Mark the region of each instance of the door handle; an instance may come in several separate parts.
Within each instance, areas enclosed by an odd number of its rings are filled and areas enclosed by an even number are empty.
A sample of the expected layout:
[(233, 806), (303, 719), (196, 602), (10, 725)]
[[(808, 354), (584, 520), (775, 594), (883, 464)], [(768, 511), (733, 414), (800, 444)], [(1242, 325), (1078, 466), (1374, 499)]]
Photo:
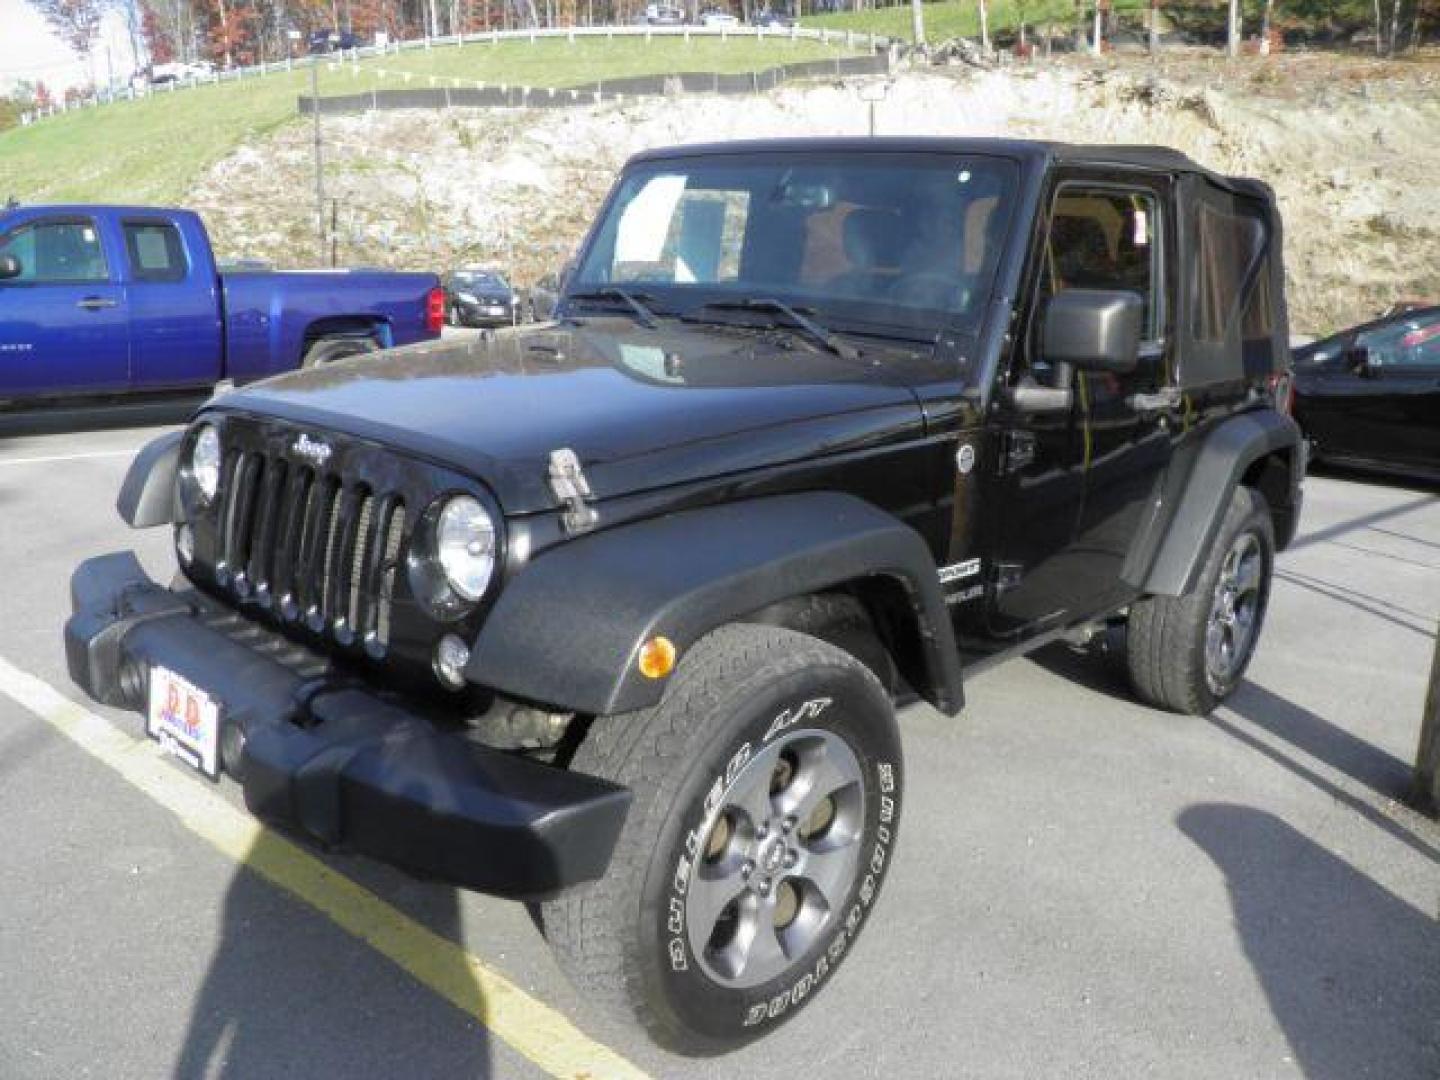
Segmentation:
[(118, 303), (116, 300), (102, 297), (86, 297), (76, 302), (76, 307), (88, 310), (97, 310), (117, 307)]

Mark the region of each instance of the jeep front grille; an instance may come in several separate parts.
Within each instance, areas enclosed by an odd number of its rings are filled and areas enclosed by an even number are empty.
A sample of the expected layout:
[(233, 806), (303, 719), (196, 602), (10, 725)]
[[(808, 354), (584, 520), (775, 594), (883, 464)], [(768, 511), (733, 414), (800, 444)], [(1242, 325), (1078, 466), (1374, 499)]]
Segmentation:
[(372, 490), (366, 483), (257, 451), (234, 450), (227, 462), (218, 521), (219, 558), (215, 574), (217, 583), (239, 600), (260, 605), (288, 623), (300, 624), (343, 645), (361, 642), (377, 656), (389, 643), (395, 579), (406, 523), (405, 505), (397, 494)]

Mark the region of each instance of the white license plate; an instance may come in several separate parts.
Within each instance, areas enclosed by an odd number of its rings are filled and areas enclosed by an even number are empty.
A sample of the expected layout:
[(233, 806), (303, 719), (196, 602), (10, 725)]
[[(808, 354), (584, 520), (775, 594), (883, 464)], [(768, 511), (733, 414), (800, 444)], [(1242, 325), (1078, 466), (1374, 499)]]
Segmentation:
[(205, 693), (172, 671), (159, 666), (151, 668), (147, 723), (147, 733), (158, 741), (164, 749), (212, 779), (218, 779), (219, 769), (218, 749), (220, 726), (220, 706)]

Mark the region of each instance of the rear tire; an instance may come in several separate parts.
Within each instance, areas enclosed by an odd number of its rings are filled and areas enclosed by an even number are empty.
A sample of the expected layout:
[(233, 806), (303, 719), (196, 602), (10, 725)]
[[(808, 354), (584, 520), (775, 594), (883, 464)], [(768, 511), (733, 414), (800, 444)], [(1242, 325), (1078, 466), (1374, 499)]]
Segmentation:
[(331, 337), (319, 339), (311, 345), (305, 354), (302, 364), (304, 368), (316, 368), (349, 357), (378, 351), (379, 346), (373, 339), (366, 337)]
[(1193, 590), (1181, 596), (1152, 596), (1133, 605), (1129, 613), (1126, 652), (1131, 681), (1137, 695), (1149, 705), (1189, 715), (1207, 715), (1236, 687), (1252, 658), (1268, 605), (1275, 551), (1272, 520), (1265, 500), (1255, 489), (1238, 486)]
[(784, 628), (734, 624), (713, 632), (690, 649), (659, 705), (637, 713), (595, 720), (571, 767), (628, 785), (634, 799), (606, 878), (543, 904), (543, 928), (563, 967), (587, 997), (636, 1020), (663, 1046), (689, 1055), (720, 1053), (760, 1037), (798, 1012), (831, 977), (864, 926), (893, 852), (901, 798), (901, 747), (889, 698), (866, 666), (834, 646)]

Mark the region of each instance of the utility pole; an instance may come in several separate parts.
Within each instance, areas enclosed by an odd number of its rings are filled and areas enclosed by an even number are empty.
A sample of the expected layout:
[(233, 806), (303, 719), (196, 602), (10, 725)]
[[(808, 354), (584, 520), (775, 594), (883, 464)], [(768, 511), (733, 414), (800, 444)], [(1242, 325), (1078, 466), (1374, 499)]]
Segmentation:
[(1440, 815), (1440, 632), (1436, 632), (1436, 641), (1416, 758), (1411, 802), (1423, 812), (1433, 815)]
[(924, 18), (922, 6), (922, 0), (911, 0), (912, 28), (912, 37), (916, 47), (923, 47), (925, 43)]
[(326, 255), (326, 234), (322, 146), (318, 84), (318, 68), (319, 58), (317, 54), (311, 58), (311, 99), (313, 127), (316, 215), (316, 222), (319, 258), (322, 266)]

